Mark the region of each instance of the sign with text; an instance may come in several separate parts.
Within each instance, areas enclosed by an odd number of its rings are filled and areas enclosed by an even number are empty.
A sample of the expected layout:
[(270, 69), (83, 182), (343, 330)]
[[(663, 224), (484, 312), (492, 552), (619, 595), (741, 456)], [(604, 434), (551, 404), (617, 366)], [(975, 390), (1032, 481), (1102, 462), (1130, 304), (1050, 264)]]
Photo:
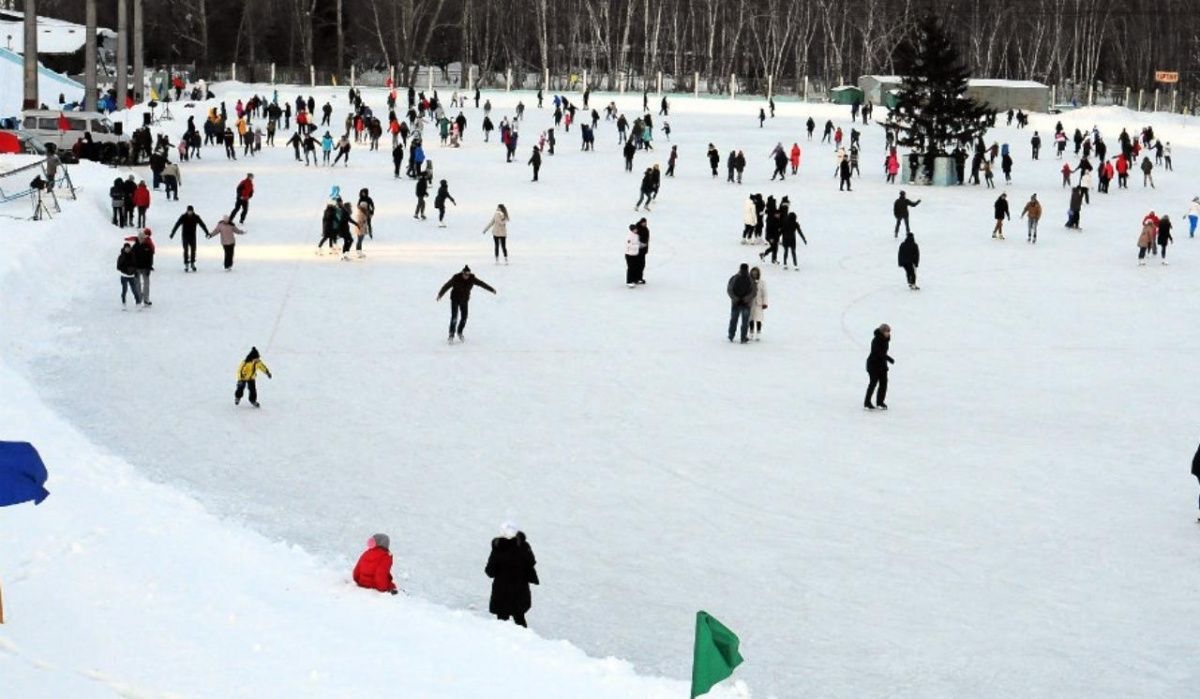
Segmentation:
[(1155, 76), (1155, 81), (1163, 83), (1177, 83), (1179, 80), (1179, 73), (1174, 71), (1156, 71)]

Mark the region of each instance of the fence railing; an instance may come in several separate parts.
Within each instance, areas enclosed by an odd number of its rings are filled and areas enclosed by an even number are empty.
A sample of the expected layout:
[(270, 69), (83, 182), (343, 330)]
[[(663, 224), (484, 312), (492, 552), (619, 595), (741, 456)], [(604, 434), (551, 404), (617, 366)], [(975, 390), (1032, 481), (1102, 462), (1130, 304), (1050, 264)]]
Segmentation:
[[(448, 90), (471, 91), (477, 86), (485, 89), (524, 90), (544, 89), (548, 92), (582, 92), (587, 85), (594, 91), (625, 93), (682, 94), (711, 97), (774, 97), (780, 100), (829, 101), (834, 83), (809, 76), (779, 78), (747, 75), (709, 76), (698, 73), (673, 74), (664, 72), (644, 75), (630, 71), (621, 72), (580, 70), (566, 73), (523, 69), (487, 70), (455, 63), (445, 66), (351, 66), (343, 76), (328, 68), (277, 65), (273, 63), (239, 63), (212, 69), (206, 77), (210, 81), (236, 80), (252, 83), (381, 87), (392, 85), (403, 87), (412, 86), (419, 91)], [(1173, 87), (1150, 90), (1096, 83), (1091, 85), (1073, 84), (1068, 81), (1051, 86), (1051, 105), (1059, 109), (1089, 106), (1123, 106), (1136, 111), (1164, 111), (1193, 114), (1200, 110), (1200, 92)]]

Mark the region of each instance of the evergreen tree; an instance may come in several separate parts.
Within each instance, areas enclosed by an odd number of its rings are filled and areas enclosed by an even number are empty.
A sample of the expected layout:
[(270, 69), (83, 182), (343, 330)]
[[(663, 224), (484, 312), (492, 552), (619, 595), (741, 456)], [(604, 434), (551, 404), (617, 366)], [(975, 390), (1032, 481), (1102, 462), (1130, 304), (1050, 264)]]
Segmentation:
[(926, 14), (918, 23), (914, 31), (898, 48), (896, 60), (902, 83), (891, 118), (900, 131), (898, 144), (937, 154), (944, 154), (952, 150), (960, 141), (968, 144), (986, 132), (988, 120), (992, 113), (986, 104), (980, 105), (966, 95), (969, 72), (957, 49), (951, 42), (938, 19), (933, 14)]

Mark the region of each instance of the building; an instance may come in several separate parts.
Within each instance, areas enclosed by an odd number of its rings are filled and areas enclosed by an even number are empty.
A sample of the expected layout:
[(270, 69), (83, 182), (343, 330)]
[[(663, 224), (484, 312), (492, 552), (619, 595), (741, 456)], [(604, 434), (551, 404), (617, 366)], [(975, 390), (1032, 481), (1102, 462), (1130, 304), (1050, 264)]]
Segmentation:
[[(81, 74), (85, 68), (86, 26), (40, 15), (37, 20), (39, 61), (52, 69), (69, 74)], [(0, 9), (0, 48), (22, 55), (24, 54), (24, 12)], [(105, 63), (104, 54), (110, 55), (116, 44), (116, 32), (103, 28), (97, 28), (97, 39), (101, 64)]]
[[(1034, 81), (1026, 81), (991, 79), (970, 79), (968, 83), (967, 95), (978, 102), (985, 103), (998, 112), (1003, 112), (1009, 109), (1019, 109), (1028, 112), (1048, 112), (1050, 107), (1050, 87)], [(859, 78), (858, 84), (868, 101), (890, 108), (894, 106), (894, 94), (902, 85), (902, 77), (891, 75), (866, 75)]]

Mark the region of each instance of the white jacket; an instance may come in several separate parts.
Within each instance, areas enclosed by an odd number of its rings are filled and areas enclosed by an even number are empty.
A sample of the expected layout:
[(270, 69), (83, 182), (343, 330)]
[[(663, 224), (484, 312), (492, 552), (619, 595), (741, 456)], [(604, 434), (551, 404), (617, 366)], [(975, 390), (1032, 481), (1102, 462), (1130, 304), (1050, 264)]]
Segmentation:
[(756, 282), (756, 294), (751, 303), (750, 310), (750, 320), (753, 322), (762, 322), (764, 310), (763, 306), (768, 305), (767, 297), (767, 290), (765, 281), (761, 276)]
[(1189, 216), (1195, 216), (1200, 217), (1200, 202), (1192, 202), (1189, 207), (1187, 214)]
[(743, 205), (743, 221), (744, 225), (753, 226), (757, 224), (757, 212), (755, 203), (751, 199), (747, 198)]
[(494, 214), (491, 220), (483, 230), (484, 235), (491, 230), (494, 237), (503, 238), (507, 236), (507, 224), (508, 220), (501, 211), (497, 210)]
[(641, 250), (641, 244), (640, 239), (636, 231), (630, 231), (626, 243), (626, 255), (635, 256), (639, 254)]

